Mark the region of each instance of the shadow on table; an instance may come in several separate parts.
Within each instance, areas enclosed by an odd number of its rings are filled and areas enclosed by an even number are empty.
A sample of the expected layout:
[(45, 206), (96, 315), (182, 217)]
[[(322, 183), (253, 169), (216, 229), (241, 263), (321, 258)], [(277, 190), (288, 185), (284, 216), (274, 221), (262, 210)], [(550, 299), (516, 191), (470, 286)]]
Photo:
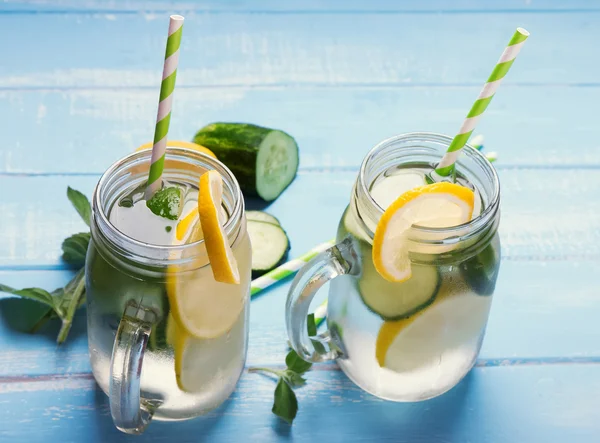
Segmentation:
[[(472, 371), (458, 385), (448, 392), (436, 398), (419, 402), (407, 403), (393, 402), (380, 399), (365, 392), (356, 386), (340, 371), (328, 371), (329, 375), (322, 382), (321, 386), (316, 385), (317, 380), (309, 380), (307, 386), (315, 385), (313, 393), (304, 394), (300, 393), (299, 403), (301, 408), (292, 432), (300, 431), (299, 438), (304, 438), (304, 428), (317, 429), (325, 428), (334, 429), (341, 439), (352, 439), (352, 435), (362, 435), (367, 427), (371, 441), (380, 441), (389, 440), (401, 442), (426, 441), (464, 441), (452, 438), (464, 430), (464, 421), (468, 419), (470, 407), (473, 403), (472, 397), (477, 395), (475, 383), (476, 375)], [(322, 405), (325, 397), (328, 404), (325, 410)]]
[(258, 210), (262, 211), (266, 210), (271, 203), (274, 203), (272, 202), (267, 202), (257, 197), (244, 197), (245, 205), (245, 209), (248, 210)]
[(185, 421), (173, 422), (152, 421), (141, 436), (126, 435), (115, 428), (111, 417), (108, 396), (96, 384), (95, 399), (95, 413), (97, 429), (95, 433), (100, 437), (98, 441), (116, 443), (133, 441), (138, 442), (164, 440), (172, 439), (173, 442), (188, 441), (200, 442), (209, 441), (215, 437), (211, 435), (211, 429), (218, 425), (220, 420), (227, 412), (232, 402), (232, 397), (225, 401), (221, 406), (204, 416)]
[[(30, 335), (33, 328), (48, 309), (45, 305), (31, 300), (12, 297), (0, 298), (0, 316), (2, 320), (2, 325), (6, 326), (13, 332)], [(35, 333), (35, 335), (49, 340), (55, 343), (61, 324), (59, 318), (53, 318), (44, 323)], [(67, 339), (67, 343), (86, 333), (86, 316), (85, 309), (80, 309), (75, 314), (71, 330)]]

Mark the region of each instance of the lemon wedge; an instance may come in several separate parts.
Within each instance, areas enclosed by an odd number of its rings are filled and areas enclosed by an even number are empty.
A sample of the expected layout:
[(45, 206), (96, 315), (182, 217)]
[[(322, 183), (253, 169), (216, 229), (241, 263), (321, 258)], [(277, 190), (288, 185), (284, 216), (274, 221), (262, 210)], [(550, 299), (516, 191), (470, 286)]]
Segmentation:
[(234, 284), (240, 284), (240, 277), (237, 263), (230, 246), (226, 234), (219, 218), (223, 188), (223, 183), (221, 175), (217, 171), (211, 170), (202, 175), (199, 182), (198, 209), (207, 252), (215, 280), (219, 282)]
[(425, 227), (442, 228), (461, 225), (471, 220), (474, 206), (474, 192), (468, 188), (452, 183), (443, 182), (418, 187), (406, 192), (396, 199), (385, 211), (377, 225), (373, 242), (372, 260), (378, 273), (387, 280), (393, 282), (403, 282), (409, 279), (412, 275), (408, 249), (407, 235), (412, 225), (417, 225)]

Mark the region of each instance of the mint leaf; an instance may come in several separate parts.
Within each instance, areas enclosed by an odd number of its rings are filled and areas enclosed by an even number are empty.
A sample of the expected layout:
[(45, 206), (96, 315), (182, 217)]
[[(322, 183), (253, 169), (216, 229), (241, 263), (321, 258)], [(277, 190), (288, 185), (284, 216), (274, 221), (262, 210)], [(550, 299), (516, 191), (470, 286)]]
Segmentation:
[(62, 322), (62, 325), (57, 338), (57, 343), (60, 344), (65, 341), (70, 330), (75, 312), (82, 303), (82, 299), (85, 293), (85, 270), (81, 269), (69, 283), (62, 290), (58, 290), (55, 296), (58, 297), (58, 304), (56, 310)]
[[(315, 337), (317, 334), (317, 327), (315, 319), (314, 313), (312, 313), (307, 316), (307, 330), (309, 337)], [(324, 354), (328, 352), (327, 351), (324, 345), (317, 339), (310, 339), (316, 352), (320, 354)]]
[(57, 315), (53, 308), (49, 308), (43, 313), (35, 323), (29, 330), (29, 333), (36, 333), (42, 326), (46, 324), (46, 322), (54, 318), (57, 318)]
[(8, 286), (0, 284), (0, 291), (9, 293), (33, 300), (43, 303), (51, 308), (43, 314), (32, 328), (32, 332), (36, 331), (47, 321), (55, 317), (59, 317), (62, 322), (62, 326), (56, 341), (60, 344), (65, 340), (70, 330), (72, 322), (76, 309), (82, 305), (85, 292), (85, 272), (82, 268), (64, 288), (59, 288), (50, 293), (43, 289), (39, 288), (28, 288), (17, 290)]
[(306, 384), (306, 379), (304, 378), (299, 374), (291, 370), (285, 370), (281, 377), (292, 387), (300, 387)]
[(305, 372), (311, 368), (312, 363), (308, 362), (304, 360), (292, 349), (287, 355), (285, 361), (288, 369), (293, 371), (299, 374), (301, 374)]
[(63, 241), (62, 246), (63, 254), (62, 256), (63, 260), (77, 268), (84, 266), (87, 251), (91, 236), (89, 232), (85, 232), (72, 235)]
[(181, 210), (182, 191), (179, 187), (171, 187), (163, 188), (156, 192), (152, 198), (146, 202), (147, 207), (155, 214), (162, 217), (172, 220), (177, 220), (180, 214)]
[(274, 395), (274, 403), (272, 409), (273, 413), (284, 420), (291, 425), (296, 416), (298, 408), (298, 403), (295, 394), (286, 381), (282, 378), (280, 378), (277, 384)]
[(43, 289), (39, 288), (26, 288), (18, 290), (5, 285), (0, 284), (0, 292), (4, 292), (19, 296), (25, 298), (43, 303), (53, 308), (55, 306), (53, 297), (50, 293)]
[(307, 316), (307, 330), (309, 337), (316, 336), (317, 334), (317, 326), (316, 326), (314, 313), (312, 313)]
[(68, 198), (79, 214), (85, 223), (90, 227), (91, 221), (91, 206), (86, 196), (82, 193), (69, 187), (68, 186), (67, 193)]

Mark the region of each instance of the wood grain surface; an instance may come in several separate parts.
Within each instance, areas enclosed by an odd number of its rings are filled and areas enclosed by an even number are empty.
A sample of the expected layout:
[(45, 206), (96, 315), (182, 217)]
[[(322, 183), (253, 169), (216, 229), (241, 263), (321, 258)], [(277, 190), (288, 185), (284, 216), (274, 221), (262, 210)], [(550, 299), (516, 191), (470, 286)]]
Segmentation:
[[(498, 169), (502, 186), (502, 265), (486, 337), (476, 368), (452, 391), (433, 400), (412, 404), (389, 404), (361, 391), (333, 364), (318, 365), (309, 373), (307, 386), (297, 391), (301, 410), (292, 428), (270, 414), (275, 383), (266, 376), (244, 373), (236, 392), (222, 407), (201, 418), (183, 423), (153, 423), (141, 438), (128, 437), (113, 428), (105, 395), (97, 388), (90, 371), (84, 311), (78, 312), (67, 344), (55, 345), (56, 323), (31, 336), (24, 330), (37, 306), (0, 294), (0, 442), (251, 441), (411, 442), (424, 443), (596, 442), (600, 440), (600, 331), (597, 320), (600, 316), (600, 141), (596, 110), (600, 95), (599, 67), (600, 1), (518, 0), (399, 1), (383, 0), (287, 1), (53, 0), (0, 2), (0, 119), (3, 137), (0, 146), (0, 282), (16, 287), (39, 286), (51, 290), (64, 284), (72, 276), (60, 259), (60, 244), (67, 235), (86, 229), (66, 200), (67, 185), (90, 195), (99, 177), (111, 163), (152, 138), (168, 14), (181, 11), (186, 17), (170, 138), (189, 140), (200, 127), (214, 121), (247, 121), (286, 130), (296, 138), (301, 148), (300, 174), (292, 185), (268, 210), (279, 218), (291, 238), (293, 256), (333, 236), (363, 156), (380, 140), (406, 131), (455, 132), (515, 27), (524, 26), (532, 35), (476, 130), (485, 135), (486, 150), (499, 152)], [(289, 280), (252, 301), (250, 346), (247, 365), (282, 366), (285, 354), (284, 303)]]

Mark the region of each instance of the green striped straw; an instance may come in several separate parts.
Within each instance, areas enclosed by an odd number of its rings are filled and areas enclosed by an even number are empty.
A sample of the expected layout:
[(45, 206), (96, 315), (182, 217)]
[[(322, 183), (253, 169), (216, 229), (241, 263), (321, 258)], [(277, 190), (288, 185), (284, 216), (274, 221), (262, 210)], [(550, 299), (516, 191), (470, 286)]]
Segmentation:
[[(320, 244), (305, 254), (298, 258), (287, 262), (251, 282), (251, 297), (255, 297), (259, 293), (282, 280), (294, 274), (313, 258), (318, 254), (324, 251), (334, 245), (334, 239), (330, 241)], [(317, 326), (321, 325), (327, 316), (327, 298), (314, 312), (315, 318), (315, 322)]]
[(446, 153), (434, 171), (439, 175), (445, 177), (451, 175), (454, 170), (454, 165), (464, 146), (467, 142), (482, 115), (491, 101), (502, 80), (506, 75), (530, 33), (522, 28), (518, 28), (503, 53), (463, 123), (458, 134), (453, 139)]
[(320, 304), (317, 308), (314, 313), (316, 326), (320, 326), (323, 322), (327, 316), (327, 311), (328, 301), (327, 299)]
[(159, 103), (157, 116), (149, 175), (145, 195), (147, 201), (162, 187), (162, 175), (164, 167), (164, 159), (171, 114), (173, 92), (175, 85), (179, 57), (179, 53), (184, 17), (177, 15), (171, 15), (170, 19), (161, 86)]
[[(285, 263), (252, 281), (251, 286), (251, 297), (255, 297), (259, 293), (271, 286), (294, 274), (313, 258), (318, 254), (324, 251), (334, 245), (334, 239), (330, 241), (320, 244), (305, 254), (297, 258)], [(325, 319), (327, 314), (327, 299), (314, 312), (315, 318), (315, 322), (317, 326), (321, 325)]]
[(251, 297), (253, 297), (262, 291), (294, 274), (319, 253), (323, 252), (334, 244), (334, 240), (330, 240), (330, 241), (320, 244), (303, 255), (295, 259), (291, 260), (268, 272), (262, 276), (252, 281), (251, 286)]

